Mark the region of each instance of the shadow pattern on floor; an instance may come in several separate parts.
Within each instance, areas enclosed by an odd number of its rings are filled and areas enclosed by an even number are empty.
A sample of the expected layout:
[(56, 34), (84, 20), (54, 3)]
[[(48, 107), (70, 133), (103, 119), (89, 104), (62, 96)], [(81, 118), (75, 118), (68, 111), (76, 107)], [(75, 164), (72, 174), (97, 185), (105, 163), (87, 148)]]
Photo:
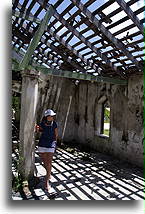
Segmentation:
[[(35, 163), (35, 178), (37, 178), (37, 183), (36, 181), (31, 190), (32, 195), (28, 197), (30, 198), (19, 196), (23, 200), (144, 200), (144, 185), (143, 170), (137, 167), (113, 158), (109, 156), (98, 153), (89, 153), (77, 151), (73, 152), (69, 152), (63, 149), (58, 148), (54, 156), (52, 166), (51, 185), (51, 189), (50, 194), (44, 190), (44, 180), (46, 172), (41, 161), (36, 148)], [(12, 200), (17, 200), (15, 196)]]

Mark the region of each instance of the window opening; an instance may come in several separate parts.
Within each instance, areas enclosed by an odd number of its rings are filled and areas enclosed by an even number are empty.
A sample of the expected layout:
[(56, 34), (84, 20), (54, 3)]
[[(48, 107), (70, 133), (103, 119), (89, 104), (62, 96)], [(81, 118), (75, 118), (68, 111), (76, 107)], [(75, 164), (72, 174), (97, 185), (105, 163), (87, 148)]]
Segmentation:
[(101, 129), (101, 134), (108, 136), (109, 136), (110, 132), (110, 106), (107, 100), (104, 104), (103, 102), (102, 109), (102, 114)]

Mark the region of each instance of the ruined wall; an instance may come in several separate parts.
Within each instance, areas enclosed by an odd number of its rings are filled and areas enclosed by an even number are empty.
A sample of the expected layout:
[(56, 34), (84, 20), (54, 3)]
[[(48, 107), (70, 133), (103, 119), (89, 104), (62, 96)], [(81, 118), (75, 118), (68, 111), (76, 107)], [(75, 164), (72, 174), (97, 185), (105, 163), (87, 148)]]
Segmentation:
[[(62, 136), (62, 132), (64, 131), (64, 126), (66, 119), (67, 119), (67, 124), (64, 135), (64, 141), (70, 141), (77, 142), (81, 144), (87, 144), (92, 147), (94, 143), (94, 133), (95, 119), (94, 121), (95, 116), (94, 105), (96, 97), (97, 89), (97, 85), (88, 81), (81, 81), (81, 83), (77, 84), (68, 79), (65, 79), (62, 89), (61, 93), (57, 119), (58, 120), (59, 130), (60, 136)], [(72, 99), (69, 113), (67, 118), (67, 114), (69, 106), (70, 100), (70, 96), (72, 96)]]
[[(111, 139), (113, 154), (114, 154), (118, 157), (122, 158), (140, 166), (143, 166), (143, 78), (142, 74), (137, 76), (133, 76), (129, 79), (128, 84), (127, 90), (120, 92), (122, 91), (116, 91), (113, 97), (113, 103), (112, 103), (114, 114), (113, 112), (112, 125), (112, 130), (111, 128), (112, 135), (110, 141)], [(117, 115), (120, 115), (118, 119)]]
[[(143, 166), (143, 78), (142, 74), (137, 76), (132, 76), (128, 81), (128, 86), (124, 86), (114, 85), (102, 83), (94, 83), (87, 81), (81, 81), (78, 85), (74, 85), (70, 87), (72, 83), (68, 79), (68, 86), (64, 84), (64, 90), (63, 95), (64, 99), (61, 99), (61, 103), (63, 107), (60, 108), (60, 112), (64, 112), (68, 105), (68, 97), (70, 93), (74, 94), (68, 119), (67, 126), (64, 138), (67, 141), (74, 139), (79, 143), (86, 144), (95, 150), (101, 152), (107, 153), (123, 160), (125, 160), (137, 165)], [(106, 97), (109, 101), (111, 109), (111, 118), (110, 137), (101, 136), (99, 133), (100, 109), (101, 101)]]
[[(101, 83), (95, 83), (88, 81), (81, 81), (77, 84), (70, 79), (53, 77), (53, 81), (51, 81), (51, 89), (46, 91), (50, 93), (45, 100), (45, 107), (49, 108), (50, 107), (57, 111), (57, 120), (59, 128), (59, 136), (63, 137), (64, 141), (74, 141), (87, 146), (97, 151), (106, 153), (135, 164), (139, 166), (143, 166), (143, 78), (142, 74), (137, 76), (132, 76), (128, 81), (128, 86), (123, 86)], [(111, 109), (111, 120), (110, 135), (108, 138), (99, 134), (100, 126), (100, 112), (101, 104), (106, 99), (109, 101)], [(54, 101), (52, 106), (50, 100)], [(60, 98), (56, 98), (58, 93)], [(52, 93), (52, 88), (55, 92), (56, 93)], [(60, 85), (61, 79), (63, 79), (63, 81)], [(54, 90), (54, 85), (57, 86)], [(56, 105), (56, 101), (57, 99), (57, 108)], [(59, 87), (59, 93), (57, 92)]]
[[(137, 76), (133, 76), (129, 78), (127, 87), (114, 85), (109, 88), (104, 89), (104, 93), (107, 97), (110, 102), (111, 108), (111, 124), (110, 137), (108, 138), (101, 139), (101, 137), (96, 136), (95, 145), (96, 143), (96, 149), (100, 151), (106, 152), (115, 156), (123, 160), (128, 161), (139, 166), (143, 166), (143, 78), (142, 74)], [(99, 95), (101, 92), (99, 89)]]
[(49, 108), (52, 109), (54, 109), (54, 111), (57, 111), (59, 103), (59, 100), (63, 83), (64, 80), (66, 79), (52, 76), (48, 76), (41, 74), (41, 77), (39, 83), (39, 95), (37, 109), (37, 119), (39, 122), (42, 118), (44, 114), (44, 111)]

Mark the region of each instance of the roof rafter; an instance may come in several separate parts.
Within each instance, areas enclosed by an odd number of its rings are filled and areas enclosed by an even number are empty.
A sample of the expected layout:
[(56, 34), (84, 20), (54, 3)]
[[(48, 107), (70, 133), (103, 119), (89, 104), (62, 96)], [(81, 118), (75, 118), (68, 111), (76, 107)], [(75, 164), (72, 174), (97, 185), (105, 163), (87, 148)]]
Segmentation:
[(81, 55), (78, 51), (72, 48), (72, 46), (70, 46), (70, 45), (66, 43), (66, 41), (57, 34), (50, 29), (48, 29), (49, 31), (47, 32), (49, 32), (51, 36), (55, 37), (55, 38), (58, 42), (64, 46), (69, 50), (75, 55), (79, 58), (87, 65), (93, 68), (96, 72), (98, 71), (98, 67), (94, 64), (92, 63)]
[[(100, 76), (112, 78), (127, 79), (130, 75), (142, 72), (144, 58), (143, 33), (144, 27), (140, 30), (139, 25), (143, 25), (144, 18), (142, 20), (144, 9), (143, 5), (137, 4), (138, 0), (113, 0), (105, 1), (88, 0), (84, 1), (80, 0), (57, 0), (53, 1), (39, 0), (12, 0), (13, 3), (12, 8), (13, 12), (12, 21), (12, 46), (17, 48), (17, 52), (21, 53), (23, 50), (23, 57), (27, 51), (27, 54), (31, 43), (34, 39), (35, 35), (43, 20), (48, 7), (51, 5), (55, 11), (51, 18), (49, 24), (47, 23), (39, 41), (29, 59), (30, 59), (29, 65), (34, 63), (55, 69), (65, 70), (82, 74), (87, 73), (93, 76)], [(90, 17), (85, 15), (90, 11)], [(79, 8), (81, 2), (83, 6)], [(77, 2), (78, 6), (73, 2)], [(108, 31), (112, 35), (108, 35)], [(110, 61), (110, 65), (106, 63)], [(96, 25), (96, 18), (98, 22)], [(120, 15), (117, 14), (121, 11)], [(109, 61), (105, 61), (106, 58)], [(104, 30), (105, 33), (101, 32)]]
[[(63, 38), (50, 29), (48, 28), (50, 27), (46, 27), (45, 29), (52, 37), (56, 37), (54, 38), (58, 41), (64, 46), (68, 49), (75, 55), (78, 57), (89, 66), (96, 70), (97, 71), (98, 69), (99, 68), (89, 61), (85, 59), (82, 55), (68, 44), (66, 42)], [(40, 20), (39, 19), (34, 17), (34, 16), (30, 14), (30, 20), (38, 24), (40, 23)], [(24, 13), (20, 15), (22, 16), (22, 17), (28, 20), (29, 20), (29, 16), (28, 13)], [(16, 12), (12, 14), (15, 16), (19, 16), (20, 12), (18, 13)], [(41, 38), (43, 41), (44, 42), (43, 38)], [(47, 42), (48, 48), (49, 46)]]
[(139, 64), (137, 60), (133, 57), (133, 55), (129, 53), (129, 52), (126, 48), (124, 44), (112, 35), (110, 31), (108, 31), (104, 25), (94, 16), (92, 14), (85, 6), (86, 5), (82, 4), (80, 0), (71, 0), (75, 5), (76, 6), (84, 13), (84, 15), (88, 17), (88, 19), (89, 19), (95, 24), (97, 28), (99, 28), (102, 33), (119, 49), (134, 63), (139, 70), (142, 68)]
[[(60, 66), (63, 64), (59, 61), (62, 60), (58, 58), (53, 56), (50, 53), (49, 55), (45, 52), (46, 53), (42, 53), (42, 51), (39, 51), (39, 52), (37, 55), (34, 51), (33, 56), (34, 57), (39, 57), (37, 58), (41, 60), (45, 63), (49, 65), (50, 67), (50, 63), (48, 64), (48, 60), (53, 60), (53, 63), (57, 63), (59, 67)], [(81, 72), (85, 72), (87, 71), (78, 64), (71, 59), (69, 58), (63, 54), (61, 54), (64, 60), (68, 62), (70, 64), (75, 68), (81, 71)], [(56, 49), (58, 53), (58, 51), (56, 47), (48, 42), (47, 39), (41, 38), (41, 40), (40, 40), (42, 44), (47, 44), (47, 48), (49, 47), (54, 51), (56, 51)], [(26, 45), (25, 44), (23, 47), (26, 51), (27, 49)], [(45, 57), (49, 59), (47, 60), (42, 60), (42, 57), (44, 58)], [(41, 56), (40, 58), (39, 54), (43, 54), (44, 56)], [(16, 42), (16, 39), (13, 40)]]
[[(83, 33), (79, 33), (79, 31), (78, 31), (69, 24), (68, 21), (65, 20), (62, 16), (63, 15), (59, 15), (56, 10), (55, 10), (54, 14), (55, 18), (59, 20), (63, 25), (64, 26), (69, 29), (69, 31), (77, 37), (87, 46), (101, 58), (102, 58), (103, 61), (107, 64), (122, 77), (124, 76), (120, 73), (122, 72), (118, 70), (116, 66), (114, 66), (110, 60), (108, 60), (107, 56), (100, 51), (87, 40), (86, 39), (82, 34)], [(42, 2), (43, 2), (42, 0), (38, 0), (39, 4), (41, 4), (41, 6), (43, 6)], [(45, 6), (45, 10), (46, 9), (50, 6)]]
[[(98, 68), (98, 66), (97, 66), (91, 62), (90, 61), (90, 60), (85, 59), (78, 51), (73, 48), (68, 44), (67, 45), (66, 41), (53, 31), (50, 29), (49, 28), (49, 27), (44, 28), (46, 29), (53, 38), (54, 36), (56, 40), (68, 49), (75, 55), (79, 58), (87, 65), (91, 67), (97, 72)], [(34, 19), (36, 23), (38, 19), (35, 19), (34, 17)], [(23, 18), (25, 17), (23, 13)], [(29, 19), (27, 15), (27, 20)], [(32, 20), (32, 16), (31, 14), (31, 18)], [(40, 22), (39, 20), (38, 22)], [(15, 14), (16, 16), (16, 13)]]
[[(101, 58), (102, 58), (103, 61), (110, 66), (113, 70), (117, 72), (117, 73), (120, 77), (124, 78), (124, 76), (114, 64), (108, 59), (106, 55), (101, 53), (101, 51), (97, 51), (99, 50), (94, 46), (87, 40), (86, 41), (85, 37), (69, 24), (67, 22), (63, 17), (58, 14), (57, 11), (54, 10), (54, 15), (63, 25), (63, 26), (67, 27), (72, 34), (78, 37), (81, 41), (82, 42), (87, 46)], [(22, 17), (30, 21), (32, 21), (38, 24), (41, 22), (40, 20), (32, 15), (27, 13), (27, 10), (25, 13), (15, 12), (12, 14), (16, 16), (16, 17), (18, 16)], [(104, 69), (103, 65), (99, 64), (99, 68), (100, 66), (104, 71)], [(43, 7), (42, 1), (41, 0), (37, 1), (42, 4)], [(59, 39), (62, 39), (63, 35), (59, 37), (61, 38)], [(46, 9), (50, 6), (48, 6), (44, 9)], [(47, 30), (49, 30), (47, 26), (46, 29)], [(69, 42), (64, 42), (67, 43)], [(50, 31), (49, 32), (50, 34)]]
[[(13, 11), (13, 15), (17, 17), (18, 17), (28, 20), (32, 22), (36, 22), (35, 23), (39, 24), (41, 23), (41, 19), (40, 21), (39, 19), (34, 17), (34, 16), (30, 14), (28, 16), (27, 10), (26, 13), (24, 13), (17, 11)], [(83, 72), (86, 72), (85, 69), (84, 69), (73, 61), (73, 60), (67, 57), (63, 54), (63, 57), (65, 61), (66, 61), (70, 64), (77, 69), (78, 69)], [(58, 52), (56, 47), (51, 44), (47, 42), (48, 47), (49, 47), (54, 50)], [(54, 62), (56, 63), (59, 61), (55, 59), (57, 58), (53, 58)], [(41, 43), (43, 39), (44, 38), (41, 38)], [(19, 8), (21, 8), (20, 5), (19, 3)], [(35, 56), (36, 56), (35, 52), (34, 55)], [(61, 65), (59, 62), (59, 66)], [(52, 59), (51, 55), (50, 58)], [(45, 42), (44, 40), (43, 42)]]
[(45, 15), (45, 16), (42, 22), (39, 26), (38, 29), (35, 34), (30, 44), (29, 45), (28, 49), (24, 57), (20, 63), (20, 65), (19, 65), (21, 69), (23, 69), (27, 66), (34, 51), (37, 46), (39, 41), (41, 37), (44, 32), (46, 24), (47, 24), (54, 12), (53, 8), (50, 5), (49, 8)]
[[(79, 65), (73, 60), (71, 59), (67, 56), (62, 53), (62, 51), (60, 54), (60, 51), (58, 51), (57, 47), (56, 47), (47, 41), (48, 40), (43, 38), (42, 37), (41, 42), (43, 42), (43, 44), (47, 44), (48, 45), (46, 46), (51, 48), (51, 50), (55, 51), (61, 55), (63, 57), (64, 61), (68, 62), (70, 64), (75, 68), (79, 70), (84, 73), (86, 73), (86, 70)], [(58, 62), (56, 61), (55, 61), (56, 63)], [(45, 57), (45, 54), (44, 55)], [(61, 64), (60, 65), (61, 67)]]
[(116, 0), (117, 2), (120, 6), (126, 13), (128, 16), (133, 22), (140, 30), (143, 35), (144, 35), (144, 31), (143, 26), (140, 22), (137, 16), (135, 16), (135, 15), (131, 9), (126, 3), (124, 0)]

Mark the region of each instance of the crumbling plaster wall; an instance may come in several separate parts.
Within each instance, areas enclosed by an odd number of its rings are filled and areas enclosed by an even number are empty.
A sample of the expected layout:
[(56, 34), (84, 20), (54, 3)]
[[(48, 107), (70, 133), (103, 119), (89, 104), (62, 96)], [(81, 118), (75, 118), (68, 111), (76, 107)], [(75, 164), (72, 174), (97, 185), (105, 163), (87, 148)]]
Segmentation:
[[(56, 93), (52, 96), (51, 90), (48, 91), (51, 95), (51, 100), (55, 99), (54, 100), (54, 105), (49, 105), (50, 98), (48, 95), (47, 101), (45, 106), (53, 108), (57, 113), (57, 120), (59, 128), (59, 135), (61, 139), (63, 131), (64, 133), (64, 141), (75, 141), (83, 145), (86, 145), (95, 150), (100, 152), (107, 153), (123, 160), (128, 161), (135, 164), (139, 166), (143, 166), (143, 75), (137, 75), (129, 78), (128, 82), (128, 86), (124, 86), (114, 85), (107, 83), (98, 83), (87, 81), (81, 81), (77, 84), (73, 81), (71, 79), (53, 77), (53, 81), (57, 84), (62, 79), (61, 90), (59, 94), (59, 99), (57, 99), (58, 104), (55, 108), (55, 103), (58, 87), (56, 87)], [(100, 113), (101, 100), (104, 100), (104, 96), (109, 101), (111, 110), (111, 118), (110, 137), (101, 136), (99, 133)], [(70, 102), (71, 95), (72, 99), (70, 109), (70, 111), (68, 107)], [(67, 125), (64, 131), (64, 125), (67, 120)], [(69, 111), (68, 118), (66, 118), (68, 110)]]
[[(143, 166), (143, 150), (144, 152), (143, 145), (143, 75), (135, 75), (130, 78), (128, 82), (128, 86), (126, 92), (122, 93), (119, 93), (119, 98), (121, 97), (121, 99), (117, 99), (117, 93), (114, 97), (113, 104), (112, 106), (114, 106), (114, 111), (118, 109), (118, 114), (114, 113), (113, 113), (111, 134), (112, 133), (111, 139), (112, 147), (113, 154), (114, 154), (118, 157), (124, 159), (140, 166)], [(120, 117), (118, 120), (117, 116), (120, 112)], [(118, 100), (119, 102), (116, 101)]]
[(60, 138), (62, 135), (62, 133), (64, 129), (64, 124), (65, 122), (68, 109), (70, 100), (70, 96), (72, 96), (72, 100), (66, 127), (64, 137), (64, 141), (70, 141), (77, 142), (81, 144), (87, 144), (90, 146), (91, 143), (93, 147), (94, 138), (95, 116), (94, 105), (96, 97), (97, 87), (97, 85), (88, 81), (82, 81), (78, 84), (76, 84), (74, 80), (73, 83), (70, 79), (66, 79), (64, 82), (61, 93), (59, 107), (57, 113), (58, 113), (57, 118), (57, 119), (59, 127)]

